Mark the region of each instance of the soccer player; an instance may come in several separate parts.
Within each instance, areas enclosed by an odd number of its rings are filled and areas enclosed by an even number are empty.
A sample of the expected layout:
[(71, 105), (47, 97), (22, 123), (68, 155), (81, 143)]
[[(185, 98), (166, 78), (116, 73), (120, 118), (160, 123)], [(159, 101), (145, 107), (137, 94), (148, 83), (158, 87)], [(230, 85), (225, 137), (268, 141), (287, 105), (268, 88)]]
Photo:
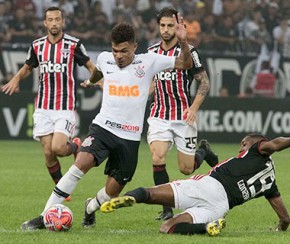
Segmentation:
[[(154, 100), (148, 120), (149, 127), (147, 138), (152, 156), (153, 164), (153, 175), (155, 186), (169, 182), (169, 176), (166, 169), (166, 159), (167, 153), (175, 142), (178, 152), (177, 159), (180, 172), (186, 175), (193, 173), (201, 164), (206, 150), (207, 152), (205, 159), (211, 167), (218, 163), (218, 157), (212, 152), (210, 147), (206, 140), (200, 141), (200, 146), (197, 150), (197, 130), (196, 119), (197, 113), (207, 94), (210, 87), (209, 80), (196, 48), (190, 45), (191, 58), (193, 63), (193, 67), (187, 70), (175, 69), (169, 69), (161, 72), (156, 75), (154, 81)], [(166, 7), (161, 10), (157, 16), (157, 21), (159, 25), (160, 34), (162, 41), (148, 48), (148, 51), (168, 56), (178, 56), (180, 52), (180, 45), (175, 34), (174, 23), (174, 19), (172, 16), (177, 14), (176, 10), (170, 7)], [(156, 219), (159, 220), (167, 220), (173, 216), (172, 208), (168, 206), (163, 206), (163, 210)], [(193, 79), (199, 84), (194, 100), (191, 99), (190, 89)]]
[[(102, 105), (99, 113), (97, 114), (89, 128), (89, 133), (82, 145), (75, 162), (57, 184), (47, 202), (43, 212), (40, 216), (33, 219), (22, 224), (22, 230), (31, 230), (44, 228), (43, 219), (43, 215), (46, 209), (55, 204), (62, 203), (64, 199), (72, 193), (79, 181), (92, 167), (99, 166), (104, 160), (108, 159), (106, 163), (105, 172), (107, 179), (104, 187), (98, 191), (96, 197), (87, 199), (85, 203), (85, 215), (82, 224), (85, 227), (91, 227), (95, 225), (95, 211), (98, 210), (101, 204), (113, 197), (117, 197), (127, 183), (132, 179), (137, 165), (138, 157), (138, 151), (140, 142), (146, 104), (148, 97), (150, 84), (155, 74), (163, 70), (175, 68), (182, 69), (189, 69), (192, 65), (192, 61), (190, 58), (190, 52), (186, 38), (186, 31), (183, 24), (183, 18), (178, 14), (178, 24), (176, 18), (174, 22), (176, 34), (181, 45), (181, 51), (179, 57), (169, 57), (153, 53), (149, 53), (136, 55), (135, 53), (137, 46), (135, 32), (131, 24), (121, 22), (113, 28), (111, 34), (112, 52), (103, 52), (99, 54), (96, 65), (98, 70), (103, 74), (103, 94)], [(83, 86), (91, 85), (94, 74), (90, 79), (84, 82)]]
[(278, 231), (284, 231), (288, 228), (290, 221), (289, 215), (278, 190), (275, 179), (275, 170), (274, 163), (270, 155), (276, 152), (284, 149), (290, 147), (290, 137), (279, 137), (269, 141), (264, 136), (257, 134), (249, 134), (242, 139), (238, 156), (230, 158), (220, 163), (210, 170), (207, 175), (195, 175), (185, 180), (179, 180), (159, 186), (150, 188), (139, 188), (128, 192), (122, 197), (112, 199), (101, 206), (101, 211), (106, 212), (110, 212), (118, 208), (132, 205), (136, 203), (159, 204), (168, 205), (183, 210), (183, 212), (166, 221), (161, 225), (160, 230), (162, 233), (173, 234), (201, 234), (206, 232), (210, 235), (217, 235), (225, 225), (225, 221), (224, 217), (229, 210), (236, 206), (258, 197), (264, 196), (269, 202), (279, 219), (279, 223), (276, 229)]
[(81, 142), (79, 138), (71, 139), (73, 135), (75, 124), (75, 115), (76, 89), (75, 79), (73, 75), (76, 64), (85, 66), (92, 75), (96, 71), (96, 67), (88, 56), (83, 45), (78, 39), (63, 33), (63, 29), (65, 21), (62, 10), (57, 7), (49, 7), (45, 12), (44, 25), (47, 30), (47, 35), (34, 41), (29, 48), (27, 59), (22, 67), (10, 81), (2, 88), (5, 93), (11, 95), (18, 89), (20, 80), (24, 79), (30, 75), (33, 69), (39, 67), (39, 85), (38, 94), (35, 101), (35, 110), (33, 116), (34, 121), (33, 134), (33, 138), (40, 141), (44, 153), (46, 165), (51, 176), (56, 185), (62, 176), (60, 163), (58, 157), (62, 157), (72, 155), (76, 156), (79, 150)]

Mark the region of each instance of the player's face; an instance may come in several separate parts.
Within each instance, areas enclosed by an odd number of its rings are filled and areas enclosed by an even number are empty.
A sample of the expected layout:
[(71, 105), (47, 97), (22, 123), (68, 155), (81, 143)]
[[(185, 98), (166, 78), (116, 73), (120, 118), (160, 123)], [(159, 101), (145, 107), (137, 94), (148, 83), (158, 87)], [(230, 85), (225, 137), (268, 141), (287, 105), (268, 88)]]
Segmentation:
[(61, 11), (57, 10), (53, 10), (55, 11), (50, 11), (46, 12), (46, 17), (44, 21), (44, 25), (47, 29), (50, 35), (51, 34), (53, 36), (57, 36), (60, 34), (62, 34), (62, 30), (64, 25), (64, 20), (62, 16)]
[(240, 148), (239, 152), (247, 151), (255, 142), (253, 139), (247, 136), (244, 138), (243, 139), (240, 144)]
[(117, 67), (123, 68), (131, 64), (134, 58), (137, 45), (136, 43), (123, 42), (118, 44), (112, 43), (112, 52), (117, 65), (119, 66)]
[(171, 17), (162, 17), (160, 20), (159, 26), (160, 34), (163, 40), (163, 41), (168, 42), (172, 41), (176, 36), (175, 35), (176, 28), (175, 25), (175, 20)]

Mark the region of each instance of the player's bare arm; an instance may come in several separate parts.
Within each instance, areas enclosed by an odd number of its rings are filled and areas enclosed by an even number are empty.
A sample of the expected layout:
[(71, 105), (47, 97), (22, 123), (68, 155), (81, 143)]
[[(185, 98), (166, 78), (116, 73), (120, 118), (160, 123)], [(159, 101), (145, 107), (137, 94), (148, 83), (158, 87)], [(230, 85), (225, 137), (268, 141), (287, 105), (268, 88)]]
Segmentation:
[(196, 120), (197, 112), (199, 109), (204, 100), (207, 95), (210, 88), (210, 84), (209, 79), (207, 75), (206, 71), (203, 71), (199, 73), (195, 75), (194, 74), (194, 78), (199, 84), (198, 90), (197, 90), (195, 98), (191, 106), (185, 110), (184, 111), (184, 116), (186, 123), (191, 124)]
[(175, 20), (176, 32), (176, 36), (180, 44), (181, 50), (180, 56), (176, 57), (175, 64), (175, 69), (187, 69), (191, 68), (193, 64), (190, 51), (187, 40), (186, 33), (186, 29), (184, 24), (183, 17), (178, 13), (176, 17), (177, 17), (177, 19), (173, 16)]
[(282, 199), (280, 196), (276, 196), (278, 197), (269, 198), (268, 200), (273, 209), (276, 213), (277, 214), (279, 219), (279, 223), (277, 227), (276, 226), (276, 231), (283, 231), (287, 230), (288, 226), (289, 226), (290, 220), (288, 212)]
[(270, 141), (266, 142), (261, 142), (259, 149), (260, 153), (262, 154), (266, 154), (270, 155), (275, 152), (280, 151), (289, 147), (290, 147), (290, 138), (288, 137), (278, 137)]
[(17, 90), (19, 86), (19, 82), (23, 79), (27, 78), (32, 72), (32, 67), (26, 64), (24, 64), (21, 69), (17, 72), (9, 82), (2, 87), (2, 91), (6, 93), (4, 94), (12, 95)]
[(80, 84), (82, 87), (95, 86), (100, 86), (102, 89), (103, 85), (103, 76), (102, 72), (98, 70), (92, 62), (93, 61), (88, 61), (85, 66), (86, 66), (90, 73), (90, 78), (86, 80)]

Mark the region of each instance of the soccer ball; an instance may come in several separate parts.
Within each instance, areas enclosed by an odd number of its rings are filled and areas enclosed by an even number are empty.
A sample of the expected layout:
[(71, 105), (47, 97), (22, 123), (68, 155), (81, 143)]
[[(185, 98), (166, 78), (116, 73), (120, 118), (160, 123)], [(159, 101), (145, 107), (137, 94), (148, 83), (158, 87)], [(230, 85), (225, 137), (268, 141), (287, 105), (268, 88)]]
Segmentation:
[(52, 231), (67, 231), (72, 227), (73, 221), (73, 214), (71, 210), (66, 206), (61, 204), (56, 204), (47, 209), (45, 213), (43, 218), (45, 227), (49, 230)]

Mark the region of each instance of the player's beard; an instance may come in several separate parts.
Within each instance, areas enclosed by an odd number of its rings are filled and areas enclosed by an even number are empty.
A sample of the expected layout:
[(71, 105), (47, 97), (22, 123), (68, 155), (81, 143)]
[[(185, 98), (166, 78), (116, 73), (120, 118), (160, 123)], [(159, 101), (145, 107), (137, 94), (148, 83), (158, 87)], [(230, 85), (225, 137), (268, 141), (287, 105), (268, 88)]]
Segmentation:
[(162, 35), (162, 38), (165, 43), (169, 43), (172, 42), (173, 39), (175, 39), (175, 34), (173, 35), (169, 36), (171, 35)]
[(53, 28), (49, 30), (49, 33), (53, 36), (58, 36), (60, 32), (61, 31), (57, 28)]

